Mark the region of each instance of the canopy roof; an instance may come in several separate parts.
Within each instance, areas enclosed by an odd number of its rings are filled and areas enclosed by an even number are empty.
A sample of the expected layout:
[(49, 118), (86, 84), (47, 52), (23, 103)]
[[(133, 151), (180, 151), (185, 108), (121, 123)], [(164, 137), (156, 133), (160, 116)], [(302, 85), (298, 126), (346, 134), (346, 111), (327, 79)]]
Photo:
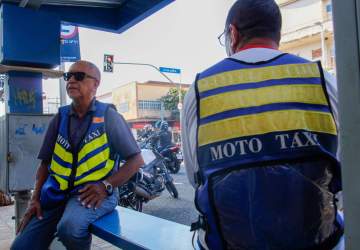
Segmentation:
[(128, 29), (167, 5), (175, 0), (3, 0), (0, 2), (13, 4), (21, 7), (34, 9), (36, 10), (50, 12), (60, 17), (62, 21), (74, 24), (79, 26), (107, 31), (116, 33), (120, 33)]

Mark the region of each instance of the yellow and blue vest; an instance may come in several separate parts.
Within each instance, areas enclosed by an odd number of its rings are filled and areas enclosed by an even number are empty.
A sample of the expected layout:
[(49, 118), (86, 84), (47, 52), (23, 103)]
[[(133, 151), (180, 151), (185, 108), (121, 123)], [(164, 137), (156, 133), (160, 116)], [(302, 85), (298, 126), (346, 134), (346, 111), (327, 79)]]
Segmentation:
[[(201, 227), (206, 230), (206, 244), (211, 249), (270, 249), (275, 246), (279, 249), (288, 249), (292, 246), (304, 249), (313, 247), (342, 227), (336, 222), (336, 207), (331, 207), (333, 200), (325, 200), (327, 192), (315, 189), (324, 184), (326, 190), (334, 193), (340, 190), (340, 165), (336, 159), (337, 141), (337, 130), (328, 99), (321, 65), (289, 54), (283, 54), (269, 61), (257, 63), (247, 63), (228, 58), (199, 74), (195, 84), (197, 103), (197, 155), (199, 166), (197, 177), (199, 184), (195, 199), (196, 206), (202, 216)], [(332, 211), (326, 222), (330, 223), (329, 229), (322, 229), (321, 206), (329, 207)], [(324, 181), (317, 187), (311, 178)], [(313, 220), (307, 222), (305, 218)]]
[(71, 107), (70, 105), (59, 108), (60, 119), (59, 130), (55, 146), (51, 163), (49, 167), (49, 177), (43, 187), (41, 199), (43, 205), (51, 203), (56, 203), (63, 200), (68, 193), (72, 192), (87, 183), (102, 180), (108, 176), (114, 168), (115, 162), (110, 151), (109, 143), (105, 129), (105, 123), (104, 119), (106, 111), (109, 105), (96, 101), (96, 110), (93, 115), (91, 123), (85, 135), (77, 147), (73, 148), (69, 141), (69, 114)]

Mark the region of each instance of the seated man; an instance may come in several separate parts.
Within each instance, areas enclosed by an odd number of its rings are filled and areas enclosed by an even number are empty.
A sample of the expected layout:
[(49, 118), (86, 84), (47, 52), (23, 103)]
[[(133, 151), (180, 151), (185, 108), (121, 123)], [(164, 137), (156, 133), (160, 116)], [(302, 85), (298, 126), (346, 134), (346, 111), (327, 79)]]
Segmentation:
[[(100, 70), (93, 64), (86, 61), (78, 61), (71, 66), (68, 72), (64, 74), (67, 92), (73, 103), (60, 108), (58, 113), (51, 122), (38, 157), (42, 161), (38, 169), (34, 191), (28, 208), (17, 230), (17, 236), (10, 249), (48, 249), (56, 233), (59, 239), (67, 249), (90, 249), (91, 241), (91, 235), (88, 230), (88, 226), (95, 220), (114, 209), (118, 203), (116, 187), (126, 182), (144, 164), (138, 147), (125, 121), (111, 105), (95, 101), (95, 94), (100, 82)], [(119, 160), (127, 161), (121, 168), (117, 169)]]

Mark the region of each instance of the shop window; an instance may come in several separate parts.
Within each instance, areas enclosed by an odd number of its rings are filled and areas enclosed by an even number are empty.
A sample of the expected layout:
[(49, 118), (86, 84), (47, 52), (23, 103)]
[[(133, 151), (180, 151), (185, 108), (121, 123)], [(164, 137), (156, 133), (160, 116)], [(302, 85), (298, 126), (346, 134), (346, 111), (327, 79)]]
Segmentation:
[(140, 100), (139, 102), (138, 100), (138, 108), (144, 110), (161, 110), (161, 102), (159, 101)]

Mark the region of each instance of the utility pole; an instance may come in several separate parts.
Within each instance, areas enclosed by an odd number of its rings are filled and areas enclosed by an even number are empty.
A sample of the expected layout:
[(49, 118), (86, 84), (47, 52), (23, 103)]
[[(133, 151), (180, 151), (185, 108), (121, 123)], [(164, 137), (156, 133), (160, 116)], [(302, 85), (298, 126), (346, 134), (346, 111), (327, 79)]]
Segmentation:
[(326, 50), (326, 45), (325, 38), (326, 40), (325, 33), (325, 29), (324, 25), (322, 21), (319, 21), (314, 24), (318, 26), (319, 26), (321, 30), (320, 30), (321, 48), (321, 52), (322, 52), (321, 56), (321, 60), (322, 64), (325, 69), (327, 68), (327, 59), (326, 54), (327, 48)]
[[(60, 100), (60, 106), (62, 106), (66, 105), (66, 84), (62, 76), (59, 80), (59, 84)], [(63, 61), (60, 65), (59, 70), (63, 72), (65, 71), (65, 64)]]

